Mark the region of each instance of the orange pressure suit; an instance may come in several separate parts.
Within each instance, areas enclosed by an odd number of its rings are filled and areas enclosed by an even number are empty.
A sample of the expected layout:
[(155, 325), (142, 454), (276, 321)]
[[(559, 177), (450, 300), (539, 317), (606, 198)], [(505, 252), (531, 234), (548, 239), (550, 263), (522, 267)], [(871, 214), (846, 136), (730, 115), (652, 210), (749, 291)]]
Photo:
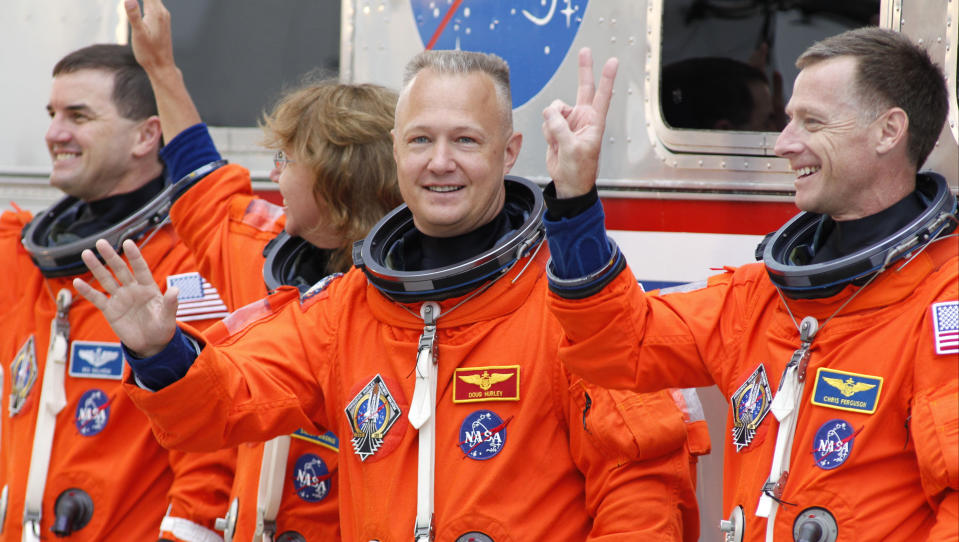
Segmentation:
[[(228, 307), (233, 310), (266, 296), (268, 292), (263, 279), (264, 247), (283, 230), (284, 216), (280, 207), (252, 195), (249, 172), (240, 166), (227, 165), (211, 173), (180, 197), (171, 209), (171, 219), (178, 233), (197, 259), (202, 273), (217, 288)], [(331, 433), (300, 429), (292, 435), (283, 483), (284, 487), (276, 518), (276, 534), (294, 530), (309, 542), (338, 540), (340, 535), (337, 502), (338, 482), (336, 478), (338, 439)], [(257, 493), (264, 446), (262, 442), (249, 442), (238, 446), (237, 465), (230, 501), (237, 500), (238, 506), (232, 540), (247, 542), (253, 539), (257, 515)], [(308, 478), (313, 469), (318, 469), (319, 476)]]
[[(556, 357), (560, 328), (545, 308), (545, 250), (522, 259), (489, 288), (457, 307), (465, 296), (442, 300), (434, 334), (438, 369), (435, 422), (435, 540), (515, 541), (550, 540), (697, 540), (698, 523), (684, 419), (668, 393), (619, 395), (614, 402), (608, 392), (570, 377)], [(343, 440), (339, 467), (342, 530), (344, 540), (411, 540), (416, 512), (418, 434), (407, 419), (414, 388), (417, 353), (424, 330), (420, 303), (398, 304), (382, 295), (357, 268), (346, 274), (317, 285), (301, 299), (293, 288), (283, 288), (260, 303), (243, 308), (203, 336), (186, 330), (207, 344), (185, 376), (157, 392), (146, 391), (127, 379), (127, 391), (152, 419), (159, 439), (167, 445), (187, 449), (210, 449), (268, 437), (313, 424), (331, 428)]]
[[(212, 454), (186, 454), (161, 448), (153, 436), (147, 419), (121, 390), (123, 360), (118, 341), (99, 311), (74, 291), (71, 277), (45, 278), (21, 244), (21, 230), (31, 218), (29, 212), (5, 212), (0, 219), (0, 254), (4, 254), (5, 281), (0, 291), (0, 357), (3, 376), (0, 443), (0, 485), (6, 495), (0, 541), (20, 542), (26, 490), (41, 386), (44, 379), (52, 322), (57, 314), (55, 297), (62, 288), (73, 293), (68, 315), (70, 339), (65, 371), (66, 406), (57, 415), (49, 468), (43, 495), (40, 536), (53, 540), (50, 528), (54, 521), (57, 498), (69, 490), (80, 489), (92, 498), (92, 517), (64, 540), (83, 542), (122, 542), (164, 539), (203, 542), (221, 540), (213, 530), (215, 519), (224, 513), (233, 472), (234, 452), (226, 450)], [(188, 282), (200, 281), (193, 258), (167, 225), (140, 247), (161, 287), (168, 276), (175, 275)], [(208, 316), (196, 322), (201, 327), (224, 315), (213, 304), (194, 313)], [(161, 519), (166, 527), (161, 534)]]
[[(775, 541), (792, 541), (796, 517), (809, 508), (824, 508), (836, 517), (839, 541), (956, 541), (959, 467), (957, 455), (957, 378), (956, 329), (959, 263), (954, 237), (934, 243), (900, 270), (901, 262), (884, 272), (836, 314), (858, 288), (850, 286), (830, 298), (787, 300), (797, 320), (813, 315), (821, 324), (811, 348), (788, 472), (775, 522)], [(767, 519), (755, 516), (761, 492), (769, 474), (779, 423), (768, 407), (785, 367), (800, 344), (797, 326), (784, 307), (762, 264), (751, 264), (710, 278), (707, 287), (686, 294), (645, 295), (628, 270), (621, 273), (599, 293), (585, 299), (571, 300), (550, 294), (550, 306), (568, 333), (560, 352), (571, 370), (600, 385), (644, 391), (667, 385), (717, 385), (731, 403), (727, 419), (724, 478), (724, 508), (727, 514), (739, 505), (745, 514), (744, 541), (765, 541)]]

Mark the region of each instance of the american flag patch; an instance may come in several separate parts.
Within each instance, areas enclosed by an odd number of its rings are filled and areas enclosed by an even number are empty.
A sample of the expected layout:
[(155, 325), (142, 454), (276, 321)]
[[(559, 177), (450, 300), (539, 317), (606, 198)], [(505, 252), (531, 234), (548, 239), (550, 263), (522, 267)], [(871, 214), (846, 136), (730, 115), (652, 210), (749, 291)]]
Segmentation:
[(959, 353), (959, 301), (944, 302), (936, 303), (931, 306), (934, 326), (934, 335), (937, 354), (952, 354)]
[(229, 311), (213, 286), (197, 272), (169, 275), (166, 280), (167, 289), (174, 286), (179, 289), (176, 319), (182, 321), (189, 321), (209, 319), (220, 319), (228, 315)]

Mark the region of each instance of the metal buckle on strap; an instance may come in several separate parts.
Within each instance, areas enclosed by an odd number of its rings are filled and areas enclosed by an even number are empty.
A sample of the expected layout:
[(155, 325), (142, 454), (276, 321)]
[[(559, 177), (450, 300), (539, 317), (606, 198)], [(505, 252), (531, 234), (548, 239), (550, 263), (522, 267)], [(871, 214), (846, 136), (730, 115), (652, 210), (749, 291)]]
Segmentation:
[(768, 481), (763, 485), (761, 492), (778, 503), (786, 505), (794, 505), (781, 499), (784, 491), (784, 487), (788, 479), (789, 471), (783, 471), (779, 478), (779, 480), (775, 483)]
[(40, 540), (41, 523), (40, 522), (40, 512), (36, 511), (25, 510), (23, 520), (23, 540), (25, 541)]
[(431, 513), (429, 522), (425, 524), (422, 524), (418, 522), (414, 525), (414, 540), (417, 542), (433, 541), (435, 537), (435, 533), (433, 529), (433, 517)]
[(262, 536), (261, 540), (264, 542), (273, 542), (277, 531), (276, 522), (275, 520), (263, 520), (262, 525)]

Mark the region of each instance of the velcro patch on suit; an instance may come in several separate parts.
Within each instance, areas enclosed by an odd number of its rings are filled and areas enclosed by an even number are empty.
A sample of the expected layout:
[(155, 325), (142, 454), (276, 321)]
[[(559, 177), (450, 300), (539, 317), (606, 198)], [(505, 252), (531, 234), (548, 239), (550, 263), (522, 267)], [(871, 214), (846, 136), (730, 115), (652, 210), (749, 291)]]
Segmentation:
[(69, 359), (69, 376), (77, 378), (89, 378), (119, 380), (122, 378), (123, 366), (123, 356), (120, 343), (87, 341), (76, 340), (71, 343), (71, 351)]
[(307, 502), (315, 503), (323, 500), (328, 496), (331, 484), (331, 474), (325, 462), (318, 455), (308, 453), (300, 456), (296, 461), (293, 471), (293, 488), (299, 498)]
[(365, 461), (379, 451), (390, 431), (400, 419), (402, 412), (397, 402), (382, 376), (377, 373), (353, 398), (344, 410), (352, 431), (351, 443), (355, 453), (361, 461)]
[(466, 417), (461, 425), (458, 445), (463, 453), (472, 460), (486, 460), (496, 456), (502, 451), (506, 443), (507, 435), (506, 427), (512, 419), (511, 415), (505, 421), (493, 411), (487, 410), (477, 410)]
[(825, 470), (831, 470), (840, 466), (851, 456), (854, 440), (857, 433), (848, 422), (842, 419), (833, 419), (823, 424), (817, 431), (814, 440), (812, 453), (817, 466)]
[(464, 403), (494, 401), (520, 401), (520, 365), (511, 366), (496, 366), (455, 369), (453, 383), (453, 403)]
[(752, 441), (760, 424), (770, 411), (772, 399), (772, 393), (764, 366), (760, 364), (731, 396), (730, 401), (734, 413), (733, 418), (734, 426), (732, 430), (733, 440), (737, 452), (748, 446)]
[(92, 389), (85, 392), (80, 398), (77, 405), (75, 416), (75, 422), (78, 432), (84, 436), (93, 436), (101, 432), (107, 424), (110, 414), (110, 408), (111, 400), (104, 391), (97, 389)]
[(335, 452), (339, 451), (339, 441), (337, 436), (332, 431), (328, 431), (321, 435), (314, 435), (303, 430), (300, 429), (291, 434), (292, 437), (325, 447)]
[(875, 376), (854, 373), (824, 368), (817, 369), (817, 374), (811, 400), (812, 404), (829, 408), (871, 414), (876, 410), (884, 378)]
[(178, 303), (176, 319), (183, 322), (210, 319), (221, 319), (228, 315), (229, 311), (216, 290), (199, 272), (186, 273), (168, 276), (166, 280), (167, 289), (176, 286), (178, 290)]
[(933, 317), (935, 346), (937, 354), (952, 354), (959, 353), (959, 301), (934, 303), (931, 307)]
[(305, 310), (307, 308), (315, 302), (325, 297), (320, 295), (324, 293), (330, 285), (338, 278), (343, 276), (343, 273), (333, 273), (321, 279), (314, 284), (305, 292), (300, 297), (300, 301), (301, 309)]
[(8, 413), (11, 418), (19, 413), (24, 406), (38, 377), (38, 369), (35, 346), (35, 340), (32, 334), (24, 343), (18, 351), (10, 365), (11, 391), (9, 396)]

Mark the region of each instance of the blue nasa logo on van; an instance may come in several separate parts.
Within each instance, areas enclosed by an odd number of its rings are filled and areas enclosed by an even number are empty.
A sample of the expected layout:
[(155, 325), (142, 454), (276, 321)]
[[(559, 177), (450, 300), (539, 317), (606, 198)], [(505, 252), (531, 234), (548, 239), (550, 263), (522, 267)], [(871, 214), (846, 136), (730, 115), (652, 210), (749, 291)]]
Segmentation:
[(458, 445), (466, 456), (475, 460), (487, 460), (493, 458), (501, 452), (506, 444), (507, 434), (506, 427), (513, 417), (508, 417), (505, 422), (494, 412), (487, 410), (477, 410), (466, 417), (461, 425)]
[(75, 422), (78, 432), (84, 436), (93, 436), (99, 434), (105, 427), (109, 419), (110, 413), (110, 399), (104, 391), (97, 389), (92, 389), (85, 392), (80, 398), (77, 405), (75, 417)]
[(302, 500), (309, 502), (321, 502), (329, 493), (331, 483), (330, 479), (331, 475), (325, 462), (317, 455), (308, 453), (300, 456), (296, 462), (293, 474), (294, 491)]
[(411, 4), (416, 26), (425, 49), (452, 49), (493, 53), (503, 58), (510, 66), (513, 109), (523, 105), (540, 92), (553, 76), (565, 58), (576, 36), (589, 0), (498, 0), (438, 2), (434, 0), (412, 0)]

